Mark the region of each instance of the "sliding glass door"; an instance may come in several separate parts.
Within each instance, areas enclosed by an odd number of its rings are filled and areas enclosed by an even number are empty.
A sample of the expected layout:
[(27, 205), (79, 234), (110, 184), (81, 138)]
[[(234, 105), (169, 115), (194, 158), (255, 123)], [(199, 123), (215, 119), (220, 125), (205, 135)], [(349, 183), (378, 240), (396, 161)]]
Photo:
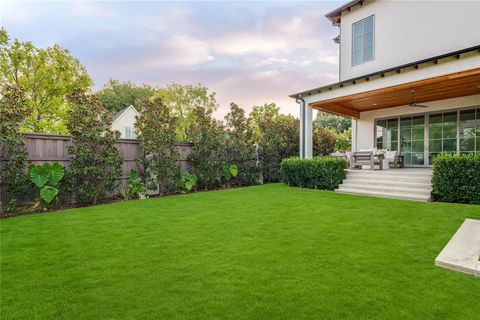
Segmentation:
[(457, 111), (452, 112), (447, 112), (431, 114), (429, 116), (429, 124), (428, 128), (429, 134), (429, 143), (428, 147), (429, 153), (429, 164), (431, 165), (435, 156), (441, 153), (457, 153)]
[(395, 150), (404, 156), (406, 166), (429, 166), (433, 164), (433, 160), (436, 155), (443, 153), (471, 153), (480, 152), (480, 107), (459, 110), (439, 112), (419, 115), (405, 116), (376, 120), (375, 141), (375, 146), (380, 149)]
[(404, 157), (405, 165), (416, 166), (422, 166), (426, 165), (425, 160), (425, 154), (426, 150), (425, 143), (425, 115), (418, 116), (400, 117), (400, 152)]

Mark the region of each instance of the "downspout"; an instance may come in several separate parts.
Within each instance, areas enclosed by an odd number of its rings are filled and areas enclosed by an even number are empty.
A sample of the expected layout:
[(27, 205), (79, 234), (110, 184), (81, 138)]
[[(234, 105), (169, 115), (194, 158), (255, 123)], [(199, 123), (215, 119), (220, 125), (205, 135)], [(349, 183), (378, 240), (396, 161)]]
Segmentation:
[(297, 102), (300, 106), (300, 122), (301, 120), (300, 127), (300, 154), (300, 158), (304, 159), (305, 157), (305, 101), (300, 94), (296, 100), (296, 104)]

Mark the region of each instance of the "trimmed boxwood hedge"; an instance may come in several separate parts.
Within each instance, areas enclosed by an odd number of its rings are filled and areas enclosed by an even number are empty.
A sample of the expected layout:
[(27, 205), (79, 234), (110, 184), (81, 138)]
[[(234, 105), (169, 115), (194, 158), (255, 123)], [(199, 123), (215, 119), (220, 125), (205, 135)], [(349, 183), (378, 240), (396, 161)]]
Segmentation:
[(434, 158), (433, 165), (432, 192), (434, 200), (446, 202), (467, 203), (480, 203), (480, 154), (464, 154), (460, 155), (454, 154), (443, 154)]
[(334, 190), (346, 177), (347, 162), (343, 158), (323, 157), (316, 157), (312, 159), (301, 159), (298, 157), (291, 157), (283, 160), (280, 167), (280, 171), (283, 182), (290, 186), (294, 186), (315, 189)]

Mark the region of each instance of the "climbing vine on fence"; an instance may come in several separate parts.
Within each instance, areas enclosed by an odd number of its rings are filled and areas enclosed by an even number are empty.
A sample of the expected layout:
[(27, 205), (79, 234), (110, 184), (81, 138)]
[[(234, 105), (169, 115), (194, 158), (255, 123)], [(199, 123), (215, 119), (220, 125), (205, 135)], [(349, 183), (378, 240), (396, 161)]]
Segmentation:
[(82, 91), (78, 90), (68, 97), (74, 106), (69, 113), (69, 119), (67, 125), (72, 137), (72, 145), (68, 149), (68, 153), (72, 156), (67, 176), (69, 187), (77, 203), (96, 203), (107, 196), (107, 192), (113, 192), (115, 188), (115, 182), (121, 175), (122, 171), (121, 167), (123, 160), (115, 147), (120, 137), (120, 133), (111, 129), (111, 113), (100, 104), (95, 96)]
[(25, 192), (27, 184), (27, 179), (25, 170), (27, 155), (28, 155), (24, 141), (23, 134), (18, 132), (25, 118), (29, 113), (24, 97), (23, 91), (18, 87), (6, 84), (3, 84), (0, 89), (0, 180), (0, 184), (6, 187), (8, 200), (1, 205), (8, 211), (13, 210), (18, 196)]

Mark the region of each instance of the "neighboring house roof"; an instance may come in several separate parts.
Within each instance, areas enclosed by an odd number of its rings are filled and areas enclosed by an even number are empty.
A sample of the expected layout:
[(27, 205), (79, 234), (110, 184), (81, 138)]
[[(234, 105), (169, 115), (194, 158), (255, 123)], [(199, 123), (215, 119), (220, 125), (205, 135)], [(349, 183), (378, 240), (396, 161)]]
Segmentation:
[(333, 24), (336, 25), (340, 24), (341, 20), (341, 13), (345, 10), (351, 11), (350, 10), (351, 8), (357, 4), (362, 5), (364, 1), (360, 0), (353, 0), (338, 8), (326, 14), (325, 17), (332, 21)]
[(392, 72), (396, 72), (400, 73), (402, 68), (403, 69), (411, 67), (417, 68), (421, 64), (431, 62), (437, 64), (438, 60), (455, 56), (458, 60), (461, 54), (474, 51), (480, 51), (480, 44), (472, 47), (467, 48), (428, 58), (386, 69), (368, 74), (334, 83), (323, 86), (309, 90), (289, 95), (289, 97), (297, 99), (303, 97), (316, 93), (320, 93), (324, 90), (331, 90), (337, 87), (343, 87), (344, 84), (349, 83), (356, 84), (356, 81), (362, 80), (364, 79), (368, 81), (371, 77), (378, 76), (382, 77), (387, 73)]
[(140, 115), (138, 111), (137, 111), (133, 105), (131, 105), (128, 107), (123, 109), (114, 115), (113, 114), (112, 121), (112, 125), (120, 118), (130, 109), (131, 109), (135, 112), (137, 116)]

